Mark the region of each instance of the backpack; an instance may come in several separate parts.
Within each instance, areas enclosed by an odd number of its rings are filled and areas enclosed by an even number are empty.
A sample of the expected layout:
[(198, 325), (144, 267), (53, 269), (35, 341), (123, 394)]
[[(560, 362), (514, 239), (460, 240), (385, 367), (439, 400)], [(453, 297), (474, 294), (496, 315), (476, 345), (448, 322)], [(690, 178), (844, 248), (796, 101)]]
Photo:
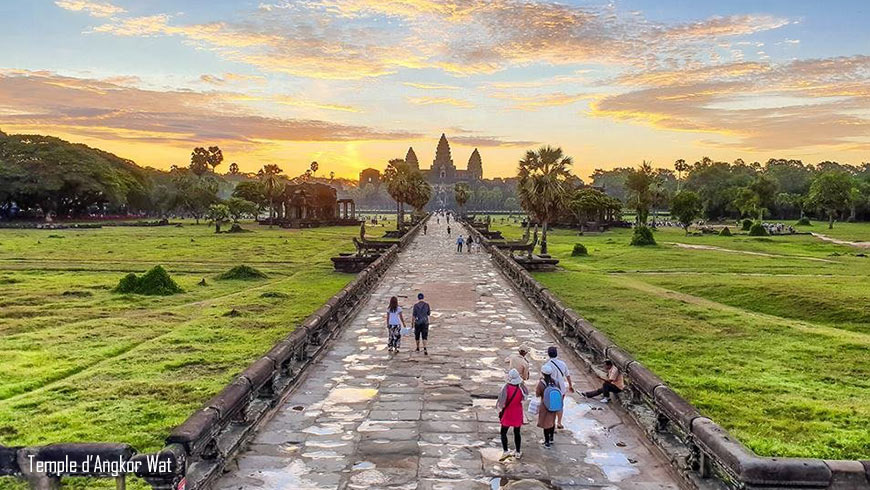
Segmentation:
[(554, 385), (548, 385), (544, 390), (542, 400), (543, 398), (543, 404), (546, 409), (551, 412), (558, 412), (563, 410), (563, 398), (560, 389)]

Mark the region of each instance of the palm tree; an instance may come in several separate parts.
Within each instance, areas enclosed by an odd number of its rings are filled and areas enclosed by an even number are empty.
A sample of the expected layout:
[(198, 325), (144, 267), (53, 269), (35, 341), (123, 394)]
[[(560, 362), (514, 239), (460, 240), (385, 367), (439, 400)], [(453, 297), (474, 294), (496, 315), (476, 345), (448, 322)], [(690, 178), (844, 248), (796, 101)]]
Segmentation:
[(426, 205), (430, 200), (432, 196), (432, 188), (419, 171), (414, 171), (412, 168), (412, 174), (409, 188), (408, 203), (415, 208), (415, 211), (419, 213)]
[(467, 184), (459, 183), (454, 185), (454, 196), (457, 203), (459, 207), (460, 215), (464, 216), (463, 208), (469, 199), (471, 194), (470, 190)]
[(310, 163), (310, 169), (313, 177), (316, 177), (316, 172), (318, 171), (319, 167), (319, 166), (318, 162), (314, 161)]
[(572, 157), (564, 156), (561, 148), (554, 148), (547, 146), (540, 148), (536, 151), (529, 150), (519, 163), (518, 174), (518, 194), (521, 205), (527, 212), (541, 223), (542, 229), (541, 254), (547, 254), (547, 236), (549, 223), (558, 217), (564, 208), (569, 188), (566, 181), (571, 176), (569, 168), (572, 164)]
[(650, 163), (644, 160), (642, 164), (638, 169), (633, 169), (626, 179), (626, 187), (629, 192), (629, 205), (636, 210), (636, 223), (640, 225), (646, 225), (650, 207), (653, 203), (654, 197), (651, 187), (655, 181), (654, 172)]
[(276, 164), (266, 164), (258, 173), (259, 180), (263, 183), (266, 196), (269, 200), (269, 205), (270, 229), (273, 223), (275, 207), (274, 204), (274, 199), (281, 182), (279, 175), (283, 172)]
[(393, 198), (397, 206), (397, 229), (401, 229), (404, 222), (404, 204), (407, 200), (411, 181), (410, 176), (411, 172), (403, 159), (391, 159), (383, 174), (382, 179), (386, 185), (388, 194)]

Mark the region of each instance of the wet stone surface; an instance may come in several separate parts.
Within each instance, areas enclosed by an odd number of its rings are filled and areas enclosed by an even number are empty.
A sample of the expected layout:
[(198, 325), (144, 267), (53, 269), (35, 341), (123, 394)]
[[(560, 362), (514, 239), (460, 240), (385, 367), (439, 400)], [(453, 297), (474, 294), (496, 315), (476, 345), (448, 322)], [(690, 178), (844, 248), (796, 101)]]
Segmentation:
[[(523, 427), (523, 457), (503, 462), (495, 400), (504, 381), (505, 358), (524, 343), (532, 349), (532, 388), (548, 348), (554, 341), (514, 289), (500, 275), (486, 254), (455, 253), (455, 236), (447, 237), (443, 218), (440, 225), (431, 220), (428, 235), (420, 235), (392, 267), (386, 277), (323, 357), (312, 366), (306, 379), (240, 455), (214, 487), (221, 490), (252, 489), (300, 490), (347, 489), (466, 490), (504, 488), (612, 488), (649, 489), (678, 488), (664, 461), (644, 446), (641, 432), (630, 423), (624, 424), (609, 406), (572, 395), (566, 400), (565, 429), (557, 431), (554, 449), (542, 448), (543, 435), (533, 422)], [(399, 355), (386, 352), (385, 310), (390, 296), (397, 296), (410, 326), (410, 311), (421, 290), (433, 309), (428, 357), (414, 350), (414, 336), (404, 337)], [(577, 391), (597, 387), (597, 381), (579, 368), (579, 360), (566, 357)], [(508, 436), (513, 450), (512, 431)]]

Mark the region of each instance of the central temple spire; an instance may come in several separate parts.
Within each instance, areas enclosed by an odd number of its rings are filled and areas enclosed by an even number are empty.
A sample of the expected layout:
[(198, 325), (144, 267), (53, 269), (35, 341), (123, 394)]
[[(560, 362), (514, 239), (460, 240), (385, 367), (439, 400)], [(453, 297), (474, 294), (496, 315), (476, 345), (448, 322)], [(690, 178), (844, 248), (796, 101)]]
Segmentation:
[(449, 144), (445, 134), (443, 132), (437, 146), (435, 158), (433, 162), (433, 169), (439, 169), (443, 168), (446, 170), (454, 167)]

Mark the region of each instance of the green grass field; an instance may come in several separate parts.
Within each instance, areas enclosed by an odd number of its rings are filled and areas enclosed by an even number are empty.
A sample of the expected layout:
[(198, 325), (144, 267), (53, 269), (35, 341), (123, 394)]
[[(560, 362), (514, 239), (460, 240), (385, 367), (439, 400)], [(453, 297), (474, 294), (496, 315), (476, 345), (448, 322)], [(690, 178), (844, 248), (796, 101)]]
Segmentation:
[[(557, 230), (550, 236), (550, 252), (561, 260), (562, 271), (536, 274), (538, 279), (663, 378), (707, 416), (721, 424), (760, 455), (856, 459), (870, 459), (870, 258), (857, 256), (868, 250), (828, 243), (809, 236), (759, 238), (706, 236), (685, 237), (681, 229), (661, 229), (656, 233), (657, 247), (628, 247), (631, 231), (624, 229), (578, 237), (575, 231)], [(836, 224), (838, 238), (857, 241), (870, 235), (870, 224)], [(493, 224), (510, 238), (520, 237), (521, 228), (494, 219)], [(589, 250), (589, 257), (570, 257), (574, 243), (583, 243)], [(827, 232), (826, 227), (816, 223), (812, 231)]]
[[(182, 227), (137, 228), (111, 227), (93, 230), (0, 230), (0, 445), (25, 445), (67, 441), (124, 441), (143, 451), (157, 450), (172, 427), (183, 421), (207, 399), (353, 278), (333, 271), (329, 258), (341, 251), (353, 251), (350, 238), (359, 232), (355, 227), (290, 230), (245, 224), (254, 233), (214, 235), (212, 226), (186, 224)], [(186, 292), (168, 297), (115, 294), (111, 290), (126, 272), (142, 273), (156, 264), (162, 264)], [(238, 264), (250, 265), (269, 275), (260, 281), (217, 280), (216, 276)], [(226, 316), (234, 308), (239, 316)]]

